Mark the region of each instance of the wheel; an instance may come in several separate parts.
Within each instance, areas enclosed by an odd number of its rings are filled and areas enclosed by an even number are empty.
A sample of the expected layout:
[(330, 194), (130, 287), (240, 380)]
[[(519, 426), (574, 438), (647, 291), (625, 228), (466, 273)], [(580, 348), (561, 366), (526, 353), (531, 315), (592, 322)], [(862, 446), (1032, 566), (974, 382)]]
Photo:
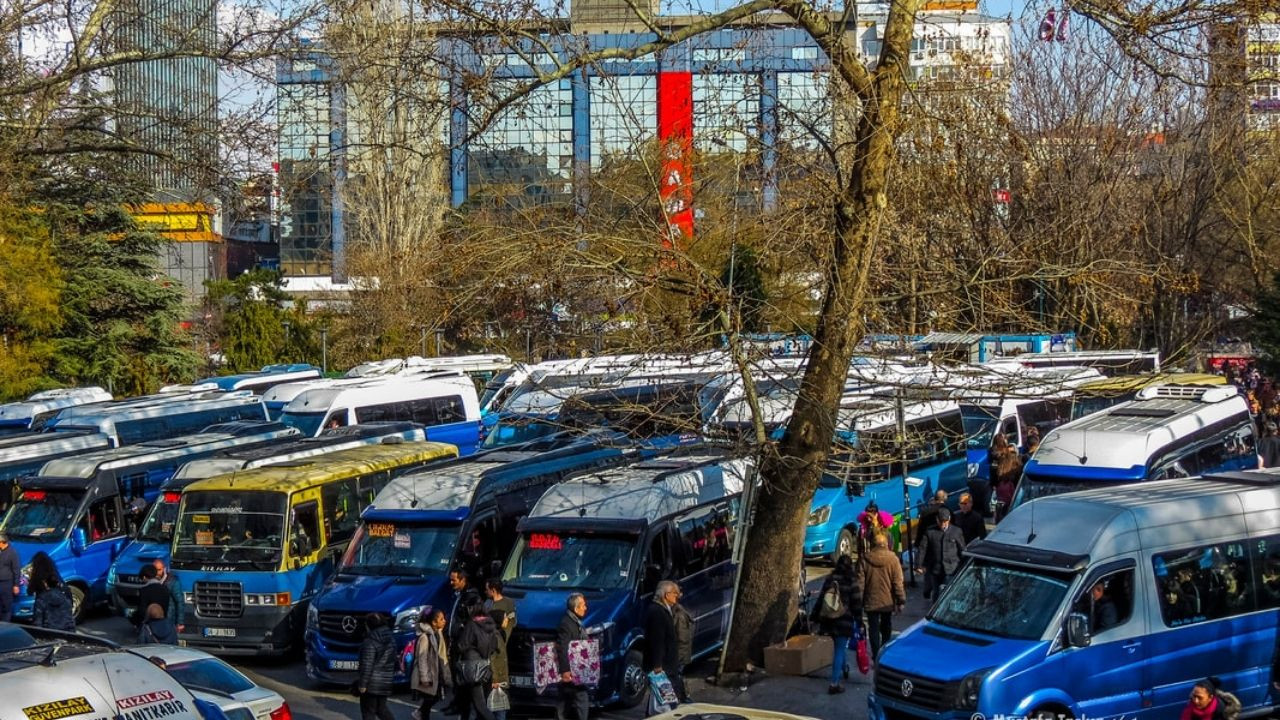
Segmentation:
[(855, 538), (852, 532), (847, 529), (842, 529), (838, 537), (831, 559), (833, 563), (837, 562), (840, 556), (846, 555), (852, 558), (855, 551)]
[(1029, 720), (1058, 720), (1071, 715), (1065, 710), (1054, 708), (1038, 708), (1028, 716)]
[(75, 584), (68, 585), (72, 599), (72, 611), (74, 620), (78, 624), (83, 620), (86, 609), (86, 593), (83, 588)]
[(647, 675), (642, 668), (643, 658), (641, 651), (633, 649), (628, 651), (625, 657), (621, 685), (619, 692), (619, 706), (626, 708), (637, 707), (644, 699), (648, 684)]

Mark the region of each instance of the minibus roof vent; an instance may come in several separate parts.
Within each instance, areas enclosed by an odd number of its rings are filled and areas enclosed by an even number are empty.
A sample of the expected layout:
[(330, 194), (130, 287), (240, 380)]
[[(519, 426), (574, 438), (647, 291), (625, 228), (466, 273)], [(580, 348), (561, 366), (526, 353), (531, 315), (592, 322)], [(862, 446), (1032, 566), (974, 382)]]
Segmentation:
[(1122, 407), (1108, 412), (1109, 415), (1127, 417), (1140, 417), (1159, 418), (1168, 417), (1178, 414), (1175, 409), (1166, 407), (1160, 408), (1133, 406), (1129, 407)]
[(1233, 385), (1207, 386), (1162, 384), (1144, 388), (1135, 395), (1137, 400), (1148, 400), (1162, 398), (1196, 400), (1206, 403), (1216, 403), (1238, 395), (1238, 389)]

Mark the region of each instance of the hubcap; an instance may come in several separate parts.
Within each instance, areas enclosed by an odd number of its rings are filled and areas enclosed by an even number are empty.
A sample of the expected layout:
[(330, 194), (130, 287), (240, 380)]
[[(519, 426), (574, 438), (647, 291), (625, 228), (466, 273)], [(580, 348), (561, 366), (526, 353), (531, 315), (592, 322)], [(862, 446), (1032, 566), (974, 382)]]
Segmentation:
[(628, 664), (624, 677), (624, 682), (627, 692), (632, 696), (639, 695), (643, 690), (644, 684), (646, 681), (645, 674), (640, 666), (635, 664)]

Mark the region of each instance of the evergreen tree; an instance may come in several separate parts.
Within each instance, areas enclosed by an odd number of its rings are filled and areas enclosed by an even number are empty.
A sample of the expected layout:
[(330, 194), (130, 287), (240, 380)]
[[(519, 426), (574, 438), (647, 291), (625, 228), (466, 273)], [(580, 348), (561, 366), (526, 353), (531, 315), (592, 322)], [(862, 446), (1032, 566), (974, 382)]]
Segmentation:
[(134, 395), (154, 391), (160, 384), (192, 380), (200, 365), (200, 357), (190, 349), (180, 326), (185, 311), (183, 290), (157, 268), (158, 251), (167, 240), (156, 233), (140, 230), (122, 206), (105, 204), (79, 207), (60, 204), (46, 208), (53, 234), (55, 255), (63, 269), (65, 281), (62, 303), (64, 323), (55, 340), (54, 374), (72, 384), (99, 384), (120, 395)]
[(764, 329), (763, 317), (768, 301), (768, 293), (757, 254), (750, 246), (734, 247), (730, 261), (725, 265), (721, 278), (721, 285), (731, 288), (740, 331), (750, 333), (759, 332)]
[(0, 399), (9, 400), (22, 398), (37, 390), (55, 386), (56, 382), (47, 373), (54, 347), (47, 337), (61, 325), (60, 303), (62, 287), (62, 273), (54, 261), (47, 226), (41, 214), (29, 209), (0, 206), (0, 294), (0, 332), (4, 335), (0, 348)]
[(218, 335), (228, 369), (233, 372), (256, 370), (285, 356), (286, 344), (284, 321), (293, 319), (283, 308), (288, 299), (281, 287), (281, 277), (279, 272), (263, 268), (256, 268), (233, 279), (207, 282), (207, 300), (221, 316), (221, 325)]

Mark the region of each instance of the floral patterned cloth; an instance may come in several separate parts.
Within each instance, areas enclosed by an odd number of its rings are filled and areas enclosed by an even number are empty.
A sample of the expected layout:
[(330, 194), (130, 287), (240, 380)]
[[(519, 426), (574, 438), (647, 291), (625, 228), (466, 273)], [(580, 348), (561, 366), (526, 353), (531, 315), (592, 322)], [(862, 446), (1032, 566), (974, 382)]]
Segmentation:
[[(598, 685), (600, 677), (600, 661), (599, 640), (593, 639), (571, 641), (568, 649), (570, 672), (574, 679), (574, 683), (581, 686), (594, 687)], [(533, 650), (534, 656), (534, 683), (538, 692), (542, 692), (546, 688), (560, 682), (560, 675), (556, 661), (555, 642), (536, 643)]]

